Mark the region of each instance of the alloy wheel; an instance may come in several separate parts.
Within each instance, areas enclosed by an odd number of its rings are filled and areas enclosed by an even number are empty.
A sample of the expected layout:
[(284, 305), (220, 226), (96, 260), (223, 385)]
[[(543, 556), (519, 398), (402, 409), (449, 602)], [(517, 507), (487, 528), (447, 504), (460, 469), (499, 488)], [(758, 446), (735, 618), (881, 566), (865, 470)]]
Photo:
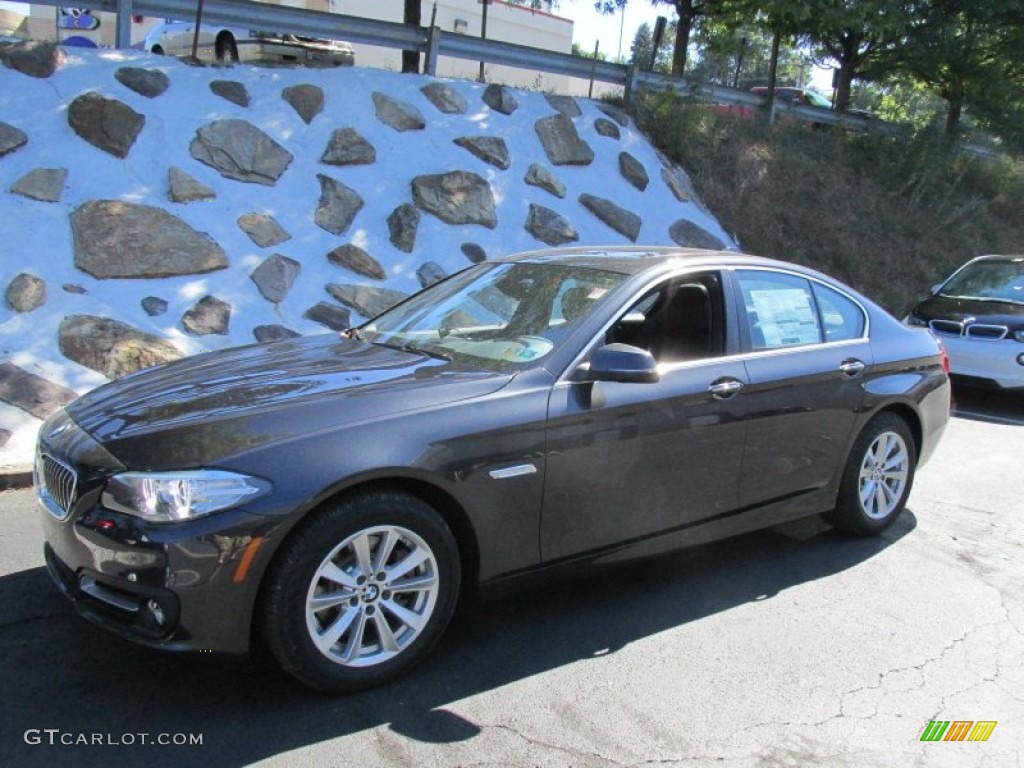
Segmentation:
[(894, 431), (886, 431), (877, 435), (864, 455), (859, 474), (859, 496), (861, 505), (866, 515), (871, 519), (880, 520), (890, 515), (900, 502), (909, 476), (910, 456), (903, 438)]
[(369, 667), (384, 662), (400, 653), (416, 639), (427, 625), (436, 605), (439, 587), (437, 558), (425, 541), (411, 530), (397, 526), (376, 526), (360, 530), (345, 539), (324, 558), (311, 580), (306, 599), (306, 626), (314, 646), (332, 662), (349, 667)]

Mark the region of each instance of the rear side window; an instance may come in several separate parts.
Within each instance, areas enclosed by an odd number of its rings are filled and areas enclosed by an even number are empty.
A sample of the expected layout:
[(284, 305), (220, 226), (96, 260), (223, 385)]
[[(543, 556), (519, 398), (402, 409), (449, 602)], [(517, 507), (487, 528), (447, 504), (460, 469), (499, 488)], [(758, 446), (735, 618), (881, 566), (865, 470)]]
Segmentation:
[(850, 299), (842, 294), (820, 283), (812, 283), (813, 292), (817, 300), (826, 342), (839, 341), (862, 338), (865, 328), (865, 319), (864, 314), (860, 307)]
[(804, 278), (782, 273), (754, 271), (739, 271), (737, 277), (746, 313), (750, 344), (753, 349), (770, 349), (782, 347), (820, 343), (823, 338), (815, 301), (810, 282)]

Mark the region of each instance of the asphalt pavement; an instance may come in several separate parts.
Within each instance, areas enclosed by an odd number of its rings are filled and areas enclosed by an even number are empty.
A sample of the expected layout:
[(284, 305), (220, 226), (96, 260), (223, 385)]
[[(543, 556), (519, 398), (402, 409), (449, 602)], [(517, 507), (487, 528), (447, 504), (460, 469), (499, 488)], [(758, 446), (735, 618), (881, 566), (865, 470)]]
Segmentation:
[[(1024, 739), (1024, 410), (1019, 399), (962, 399), (938, 452), (920, 471), (906, 513), (881, 539), (850, 539), (814, 521), (710, 545), (658, 560), (567, 582), (552, 582), (498, 603), (468, 607), (421, 670), (385, 688), (343, 698), (308, 692), (259, 658), (239, 664), (199, 656), (179, 658), (133, 646), (81, 621), (52, 587), (43, 567), (37, 508), (30, 489), (0, 492), (0, 685), (4, 698), (0, 735), (0, 765), (9, 766), (355, 766), (834, 766), (1021, 766)], [(920, 741), (931, 721), (995, 722), (986, 741)]]

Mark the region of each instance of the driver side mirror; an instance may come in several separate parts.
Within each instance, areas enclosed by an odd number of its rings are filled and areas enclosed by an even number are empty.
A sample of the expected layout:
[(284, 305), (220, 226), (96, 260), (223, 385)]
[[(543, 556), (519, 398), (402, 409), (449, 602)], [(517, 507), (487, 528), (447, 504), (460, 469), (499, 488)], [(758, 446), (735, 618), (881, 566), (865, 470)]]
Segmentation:
[(612, 343), (598, 349), (593, 355), (589, 363), (583, 363), (572, 373), (571, 380), (575, 382), (590, 382), (603, 381), (623, 383), (655, 383), (661, 380), (655, 359), (648, 351), (631, 345), (616, 343)]

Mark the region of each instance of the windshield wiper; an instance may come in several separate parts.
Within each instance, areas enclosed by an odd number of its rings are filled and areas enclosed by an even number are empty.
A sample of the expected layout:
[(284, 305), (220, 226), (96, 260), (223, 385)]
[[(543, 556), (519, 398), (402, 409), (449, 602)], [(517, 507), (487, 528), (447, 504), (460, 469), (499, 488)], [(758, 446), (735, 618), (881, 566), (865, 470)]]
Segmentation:
[(453, 357), (448, 353), (438, 349), (422, 347), (410, 341), (402, 342), (389, 342), (373, 341), (372, 344), (402, 351), (424, 355), (449, 362), (453, 361)]

